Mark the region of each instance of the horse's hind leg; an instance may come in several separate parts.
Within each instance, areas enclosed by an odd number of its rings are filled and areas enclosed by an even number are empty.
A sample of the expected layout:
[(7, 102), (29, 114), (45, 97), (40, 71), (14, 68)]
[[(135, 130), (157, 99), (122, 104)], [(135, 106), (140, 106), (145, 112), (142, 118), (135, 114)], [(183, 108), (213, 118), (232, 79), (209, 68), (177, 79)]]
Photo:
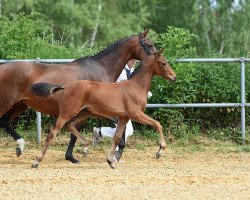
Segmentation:
[(50, 133), (47, 136), (44, 147), (43, 148), (39, 155), (40, 156), (37, 156), (35, 161), (32, 165), (32, 168), (37, 168), (40, 163), (43, 159), (45, 155), (47, 150), (51, 143), (54, 137), (56, 137), (57, 134), (61, 129), (67, 121), (66, 119), (62, 118), (59, 116), (57, 120), (54, 128), (51, 127), (50, 129)]
[(7, 112), (0, 118), (0, 127), (1, 127), (17, 141), (18, 146), (16, 149), (16, 154), (18, 158), (22, 153), (23, 153), (25, 144), (25, 140), (15, 131), (11, 125), (11, 121), (12, 121), (22, 113), (28, 108), (28, 106), (20, 102), (16, 104)]
[(142, 112), (138, 113), (137, 112), (136, 116), (132, 116), (134, 117), (130, 119), (132, 120), (143, 124), (152, 126), (158, 132), (159, 136), (159, 144), (160, 146), (159, 150), (156, 154), (156, 158), (162, 157), (161, 156), (163, 151), (166, 147), (166, 143), (163, 135), (162, 128), (162, 127), (159, 122), (151, 118)]

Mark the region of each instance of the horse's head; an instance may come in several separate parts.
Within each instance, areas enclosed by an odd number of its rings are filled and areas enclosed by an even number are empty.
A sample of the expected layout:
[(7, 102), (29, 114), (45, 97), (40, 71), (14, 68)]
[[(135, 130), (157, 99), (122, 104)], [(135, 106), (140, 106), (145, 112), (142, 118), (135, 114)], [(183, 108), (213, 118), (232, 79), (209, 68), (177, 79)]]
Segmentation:
[(158, 52), (154, 53), (154, 57), (151, 64), (151, 68), (153, 68), (153, 73), (156, 75), (162, 76), (164, 79), (174, 81), (176, 80), (176, 75), (174, 71), (173, 71), (165, 57), (162, 54), (163, 49), (160, 49)]
[(156, 53), (157, 51), (156, 47), (155, 47), (153, 42), (148, 38), (146, 37), (149, 31), (149, 29), (147, 29), (145, 30), (137, 36), (138, 40), (137, 40), (136, 44), (138, 47), (136, 50), (135, 55), (136, 59), (141, 60), (145, 59), (147, 57)]

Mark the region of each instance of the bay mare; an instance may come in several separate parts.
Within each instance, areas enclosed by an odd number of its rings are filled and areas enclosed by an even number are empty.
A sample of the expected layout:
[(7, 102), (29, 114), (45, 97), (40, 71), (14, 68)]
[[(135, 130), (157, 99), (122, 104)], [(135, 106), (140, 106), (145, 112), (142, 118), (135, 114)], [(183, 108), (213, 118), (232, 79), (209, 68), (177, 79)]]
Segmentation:
[(45, 83), (39, 83), (32, 86), (32, 93), (46, 99), (52, 96), (57, 96), (59, 103), (59, 114), (55, 126), (51, 128), (46, 140), (45, 144), (41, 152), (37, 157), (32, 167), (37, 168), (39, 164), (43, 159), (48, 148), (54, 138), (64, 125), (78, 138), (84, 146), (88, 146), (91, 141), (87, 141), (75, 128), (76, 121), (81, 121), (85, 119), (81, 114), (81, 109), (87, 109), (89, 112), (99, 116), (108, 117), (114, 117), (118, 118), (118, 122), (116, 131), (111, 148), (107, 157), (107, 161), (112, 168), (114, 168), (114, 160), (115, 150), (122, 136), (122, 134), (129, 119), (143, 124), (150, 125), (155, 128), (159, 135), (159, 144), (160, 148), (155, 157), (159, 158), (166, 146), (166, 143), (163, 135), (162, 128), (159, 122), (144, 114), (144, 110), (147, 102), (147, 94), (150, 88), (151, 82), (154, 75), (158, 75), (161, 76), (167, 80), (175, 81), (176, 77), (174, 72), (161, 54), (162, 50), (144, 59), (140, 68), (135, 71), (129, 80), (117, 83), (103, 83), (84, 80), (74, 82), (64, 86), (53, 85)]
[[(152, 42), (146, 38), (148, 31), (148, 29), (139, 34), (124, 38), (112, 44), (100, 52), (93, 56), (80, 58), (70, 63), (64, 64), (49, 64), (25, 62), (13, 62), (1, 65), (0, 68), (0, 126), (17, 141), (18, 145), (16, 150), (17, 156), (21, 155), (24, 149), (25, 142), (21, 136), (15, 131), (11, 125), (11, 122), (29, 107), (30, 107), (37, 111), (53, 116), (58, 116), (59, 112), (59, 101), (56, 96), (52, 96), (46, 99), (33, 95), (30, 90), (32, 84), (40, 82), (45, 82), (53, 84), (67, 84), (77, 80), (91, 80), (103, 82), (115, 82), (122, 71), (126, 63), (131, 59), (136, 59), (141, 60), (157, 51)], [(79, 162), (72, 155), (74, 145), (76, 141), (76, 137), (71, 134), (71, 138), (65, 157), (72, 162)], [(78, 130), (81, 124), (81, 122), (77, 126)]]

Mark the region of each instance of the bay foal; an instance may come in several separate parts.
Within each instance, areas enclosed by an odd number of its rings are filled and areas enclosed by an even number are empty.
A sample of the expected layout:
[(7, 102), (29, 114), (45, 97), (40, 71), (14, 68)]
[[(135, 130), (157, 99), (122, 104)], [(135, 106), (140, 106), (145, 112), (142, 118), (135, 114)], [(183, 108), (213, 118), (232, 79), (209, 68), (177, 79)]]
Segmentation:
[(60, 95), (59, 102), (59, 114), (55, 126), (50, 131), (47, 137), (44, 148), (36, 159), (32, 167), (38, 167), (39, 164), (43, 159), (50, 143), (64, 125), (81, 141), (84, 146), (88, 146), (88, 143), (78, 131), (74, 128), (76, 121), (84, 120), (81, 116), (81, 110), (86, 109), (93, 114), (104, 117), (114, 117), (118, 118), (118, 123), (116, 133), (113, 139), (112, 146), (107, 157), (107, 161), (112, 168), (114, 168), (114, 162), (113, 157), (115, 153), (115, 150), (122, 136), (123, 131), (129, 119), (143, 124), (150, 125), (155, 128), (159, 135), (159, 142), (160, 148), (156, 155), (158, 159), (167, 145), (163, 135), (162, 128), (159, 122), (151, 118), (143, 113), (147, 102), (147, 93), (150, 89), (151, 81), (154, 75), (159, 75), (168, 80), (175, 80), (176, 76), (166, 60), (161, 54), (162, 50), (160, 51), (144, 59), (141, 67), (137, 68), (131, 78), (127, 81), (116, 83), (101, 83), (84, 80), (77, 81), (64, 86), (60, 86), (43, 83), (34, 84), (32, 88), (33, 94), (41, 96), (48, 97), (54, 94)]

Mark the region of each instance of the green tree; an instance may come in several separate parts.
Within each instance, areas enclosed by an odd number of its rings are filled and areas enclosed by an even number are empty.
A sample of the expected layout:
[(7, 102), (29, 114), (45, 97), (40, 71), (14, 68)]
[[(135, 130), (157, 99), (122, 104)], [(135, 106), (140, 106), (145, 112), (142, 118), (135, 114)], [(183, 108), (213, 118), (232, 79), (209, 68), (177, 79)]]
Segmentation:
[(56, 1), (52, 0), (17, 0), (12, 1), (2, 0), (1, 6), (2, 8), (2, 15), (11, 18), (12, 14), (17, 14), (23, 12), (28, 15), (34, 12), (37, 12), (41, 14), (38, 20), (43, 28), (44, 34), (53, 33), (53, 37), (57, 40), (68, 45), (78, 46), (85, 43), (91, 46), (96, 42), (100, 45), (106, 45), (119, 38), (142, 31), (143, 27), (147, 26), (149, 14), (148, 7), (144, 5), (144, 1), (137, 1), (133, 0), (124, 2), (125, 1), (107, 0), (60, 0)]
[(194, 0), (190, 1), (184, 0), (146, 0), (146, 4), (150, 7), (150, 27), (159, 33), (163, 33), (166, 29), (167, 26), (171, 26), (188, 29), (197, 36), (196, 45), (198, 49), (198, 53), (201, 55), (208, 54), (208, 52), (213, 51), (219, 52), (220, 54), (225, 53), (231, 56), (249, 56), (250, 48), (249, 42), (250, 12), (250, 0), (244, 0), (235, 1), (231, 0)]

